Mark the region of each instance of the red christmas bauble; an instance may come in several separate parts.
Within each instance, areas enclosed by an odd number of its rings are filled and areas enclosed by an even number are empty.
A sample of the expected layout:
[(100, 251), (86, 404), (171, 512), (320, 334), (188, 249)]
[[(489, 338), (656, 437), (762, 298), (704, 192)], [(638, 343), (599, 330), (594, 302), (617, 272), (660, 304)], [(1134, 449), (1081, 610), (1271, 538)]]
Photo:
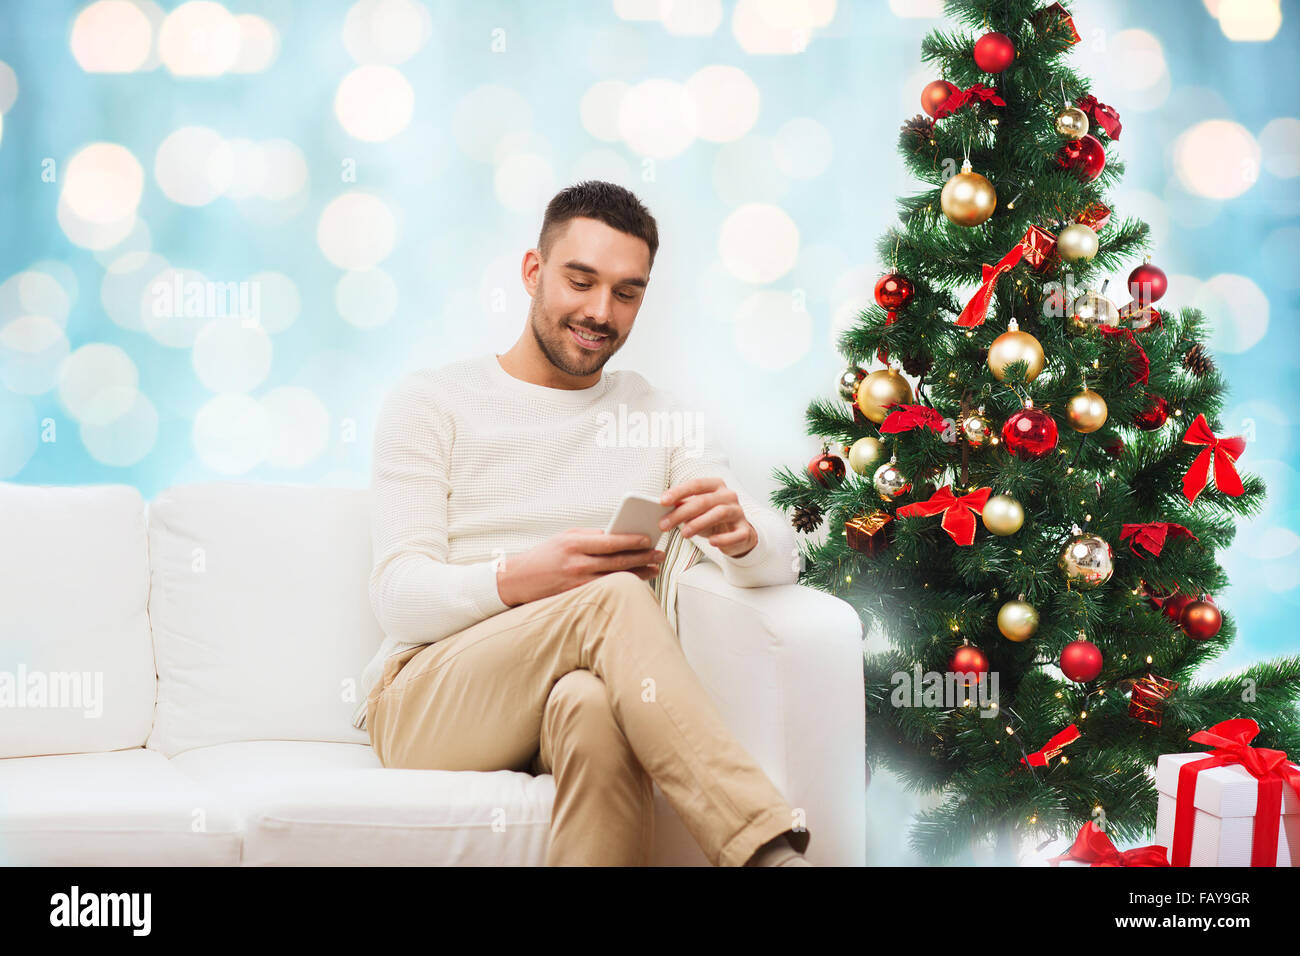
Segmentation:
[(845, 477), (845, 462), (842, 457), (829, 453), (823, 453), (814, 458), (808, 465), (808, 475), (824, 487), (831, 487)]
[(1182, 611), (1193, 599), (1189, 594), (1178, 592), (1162, 599), (1160, 607), (1163, 614), (1175, 623), (1179, 623)]
[(1085, 683), (1094, 679), (1100, 674), (1103, 666), (1103, 657), (1099, 648), (1091, 642), (1080, 639), (1067, 644), (1062, 651), (1059, 666), (1066, 677), (1075, 682)]
[(999, 73), (1007, 68), (1014, 60), (1016, 51), (1011, 39), (1002, 33), (992, 32), (981, 36), (974, 44), (973, 54), (976, 65), (986, 73)]
[(1085, 183), (1095, 180), (1105, 167), (1105, 150), (1100, 141), (1089, 133), (1081, 139), (1067, 143), (1056, 152), (1057, 164), (1062, 167), (1074, 170)]
[(875, 299), (882, 308), (893, 311), (903, 308), (910, 302), (914, 295), (914, 286), (910, 280), (898, 273), (889, 273), (880, 278), (875, 287)]
[[(948, 667), (948, 672), (966, 675), (973, 673), (977, 675), (973, 682), (978, 683), (988, 671), (988, 660), (985, 654), (975, 646), (965, 645), (957, 649), (950, 659)], [(968, 685), (971, 681), (968, 677), (965, 681)]]
[(945, 80), (934, 80), (923, 88), (921, 96), (921, 104), (924, 111), (932, 118), (936, 116), (937, 109), (950, 95), (958, 90), (957, 86)]
[(1149, 263), (1145, 263), (1134, 269), (1130, 274), (1128, 281), (1128, 288), (1135, 303), (1143, 308), (1160, 299), (1166, 293), (1168, 285), (1167, 275), (1160, 268)]
[(1125, 449), (1124, 441), (1117, 437), (1105, 445), (1103, 450), (1111, 457), (1115, 459), (1121, 458)]
[(1058, 428), (1053, 418), (1042, 410), (1032, 407), (1026, 407), (1015, 413), (1007, 420), (1002, 429), (1002, 439), (1008, 450), (1023, 460), (1038, 459), (1048, 454), (1056, 448), (1058, 437)]
[(1134, 416), (1134, 425), (1142, 430), (1149, 431), (1155, 430), (1164, 425), (1168, 418), (1170, 411), (1168, 402), (1165, 398), (1158, 396), (1153, 396), (1152, 401), (1148, 408)]
[(1221, 613), (1215, 605), (1205, 600), (1192, 600), (1187, 602), (1181, 612), (1179, 620), (1180, 625), (1189, 638), (1195, 641), (1203, 641), (1214, 637), (1220, 630), (1222, 623)]

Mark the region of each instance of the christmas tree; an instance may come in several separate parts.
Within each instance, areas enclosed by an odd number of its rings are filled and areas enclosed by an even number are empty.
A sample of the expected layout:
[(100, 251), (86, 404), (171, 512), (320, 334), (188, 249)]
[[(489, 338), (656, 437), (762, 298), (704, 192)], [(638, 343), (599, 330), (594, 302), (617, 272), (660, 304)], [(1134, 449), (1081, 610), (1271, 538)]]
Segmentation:
[[(1193, 674), (1234, 640), (1234, 620), (1213, 598), (1228, 582), (1214, 555), (1232, 542), (1238, 520), (1256, 513), (1266, 491), (1261, 480), (1238, 468), (1246, 442), (1223, 431), (1225, 381), (1206, 350), (1207, 320), (1199, 311), (1167, 307), (1165, 274), (1147, 258), (1148, 227), (1113, 207), (1107, 193), (1121, 179), (1120, 118), (1068, 64), (1078, 36), (1072, 11), (1032, 0), (949, 0), (945, 11), (965, 28), (929, 34), (921, 54), (940, 77), (922, 92), (923, 114), (903, 124), (899, 150), (922, 189), (900, 201), (899, 223), (881, 238), (877, 251), (889, 268), (876, 287), (876, 301), (838, 341), (848, 365), (835, 397), (813, 399), (805, 413), (809, 432), (826, 443), (806, 469), (780, 468), (773, 499), (803, 532), (827, 523), (824, 541), (805, 540), (803, 582), (844, 597), (888, 637), (890, 650), (865, 655), (868, 759), (941, 800), (921, 814), (909, 840), (931, 862), (951, 860), (977, 840), (995, 836), (1005, 862), (1019, 845), (1069, 835), (1100, 815), (1115, 842), (1138, 840), (1154, 828), (1158, 796), (1150, 773), (1159, 754), (1192, 751), (1188, 736), (1226, 718), (1253, 717), (1263, 730), (1254, 744), (1300, 753), (1300, 656), (1259, 664), (1232, 678), (1197, 683)], [(1114, 290), (1099, 278), (1131, 271), (1126, 289)]]

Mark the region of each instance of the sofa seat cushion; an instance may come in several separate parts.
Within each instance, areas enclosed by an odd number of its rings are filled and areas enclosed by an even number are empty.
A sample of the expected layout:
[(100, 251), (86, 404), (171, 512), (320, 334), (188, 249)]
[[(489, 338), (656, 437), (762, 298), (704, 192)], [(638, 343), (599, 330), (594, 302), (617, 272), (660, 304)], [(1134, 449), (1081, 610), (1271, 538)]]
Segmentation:
[(245, 838), (243, 861), (247, 865), (543, 865), (549, 838), (549, 822), (554, 793), (554, 777), (509, 771), (483, 772), (384, 769), (369, 745), (325, 742), (249, 741), (190, 749), (172, 758), (171, 762), (204, 786), (218, 792), (243, 816)]
[(0, 865), (100, 866), (238, 865), (241, 843), (240, 819), (203, 787), (155, 751), (139, 748), (108, 752), (0, 759)]

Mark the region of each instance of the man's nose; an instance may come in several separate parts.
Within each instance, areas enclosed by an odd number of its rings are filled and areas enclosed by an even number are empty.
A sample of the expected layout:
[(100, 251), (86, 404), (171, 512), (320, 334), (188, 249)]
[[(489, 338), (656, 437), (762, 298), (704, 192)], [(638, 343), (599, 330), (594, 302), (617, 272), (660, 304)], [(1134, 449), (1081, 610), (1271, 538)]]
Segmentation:
[(598, 288), (593, 290), (586, 303), (586, 313), (589, 320), (607, 325), (612, 317), (612, 290), (605, 288)]

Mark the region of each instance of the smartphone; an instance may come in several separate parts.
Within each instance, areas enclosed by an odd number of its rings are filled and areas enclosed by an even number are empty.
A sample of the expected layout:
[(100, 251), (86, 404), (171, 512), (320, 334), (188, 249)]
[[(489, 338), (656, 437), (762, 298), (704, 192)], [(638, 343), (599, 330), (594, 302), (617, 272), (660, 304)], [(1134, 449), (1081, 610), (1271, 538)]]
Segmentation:
[(606, 528), (606, 533), (638, 533), (646, 535), (650, 540), (649, 547), (653, 548), (665, 532), (659, 528), (659, 521), (674, 509), (675, 505), (662, 505), (656, 496), (629, 492), (622, 501), (616, 513)]

